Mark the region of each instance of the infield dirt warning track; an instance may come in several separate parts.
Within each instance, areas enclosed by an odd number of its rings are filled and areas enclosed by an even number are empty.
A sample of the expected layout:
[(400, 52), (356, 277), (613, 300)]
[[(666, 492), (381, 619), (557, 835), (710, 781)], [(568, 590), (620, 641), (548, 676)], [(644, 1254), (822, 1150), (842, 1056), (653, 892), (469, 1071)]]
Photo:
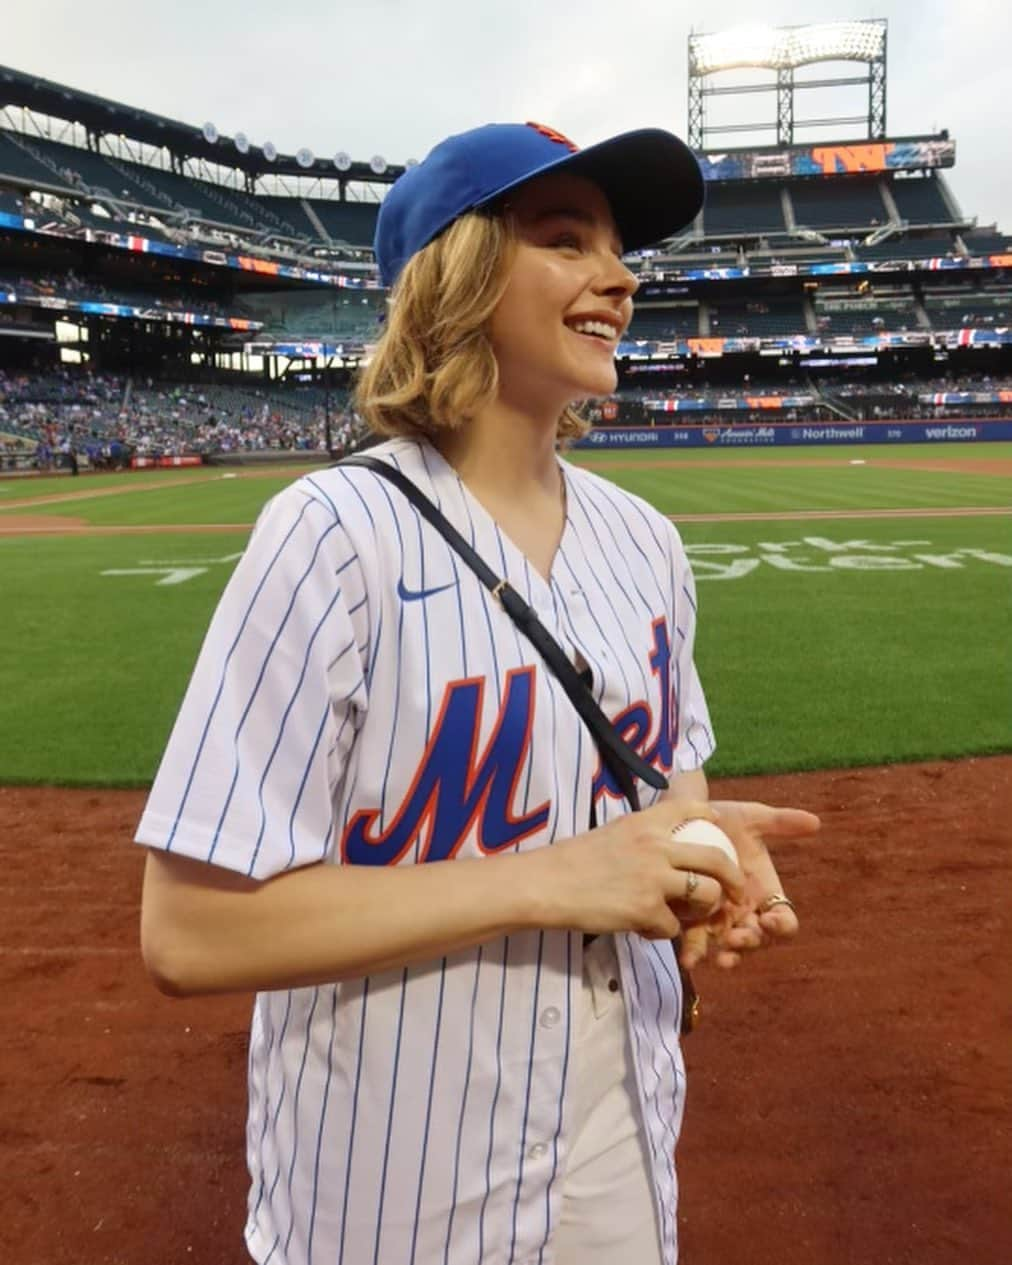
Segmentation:
[[(133, 484), (125, 474), (122, 485), (90, 489), (82, 488), (0, 505), (0, 536), (45, 535), (133, 535), (203, 533), (239, 533), (251, 530), (253, 523), (199, 524), (91, 525), (83, 518), (32, 512), (51, 506), (62, 506), (82, 501), (215, 482), (206, 476)], [(947, 518), (994, 516), (1012, 516), (1012, 504), (964, 507), (848, 509), (722, 513), (690, 513), (669, 515), (674, 521), (688, 523), (814, 521), (834, 519)], [(1012, 458), (967, 459), (935, 457), (920, 457), (860, 459), (860, 464), (888, 469), (942, 473), (971, 474), (1012, 479)], [(701, 468), (841, 468), (855, 464), (854, 458), (761, 459), (735, 456), (684, 459), (664, 457), (651, 459), (648, 468), (691, 470)], [(644, 463), (626, 456), (608, 456), (593, 462), (594, 470), (644, 469)], [(276, 470), (228, 472), (229, 477), (247, 480), (279, 477)], [(292, 479), (321, 467), (307, 466), (285, 471)]]

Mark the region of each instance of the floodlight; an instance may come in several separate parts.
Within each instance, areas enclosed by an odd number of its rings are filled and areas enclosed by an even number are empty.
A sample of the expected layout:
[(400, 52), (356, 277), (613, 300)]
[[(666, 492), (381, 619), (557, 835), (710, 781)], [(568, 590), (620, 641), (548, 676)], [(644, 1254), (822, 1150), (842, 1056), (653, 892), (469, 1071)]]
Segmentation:
[(314, 156), (311, 150), (307, 147), (301, 147), (296, 153), (295, 157), (297, 163), (301, 168), (306, 169), (310, 168), (313, 164), (314, 160)]
[(352, 163), (352, 158), (346, 151), (339, 151), (334, 155), (333, 164), (336, 169), (342, 172), (350, 170)]
[(885, 28), (881, 23), (857, 21), (815, 24), (789, 31), (785, 52), (792, 67), (823, 60), (844, 60), (873, 61), (882, 57), (884, 52)]
[(270, 141), (265, 141), (262, 147), (263, 156), (267, 162), (271, 162), (275, 161), (277, 154), (276, 146)]
[(249, 140), (245, 133), (241, 132), (237, 132), (234, 137), (234, 144), (236, 149), (240, 154), (244, 154), (248, 153), (250, 146)]
[(370, 160), (369, 164), (372, 171), (378, 175), (382, 175), (387, 169), (387, 162), (384, 157), (375, 154)]
[(202, 130), (202, 134), (205, 140), (208, 144), (213, 145), (217, 142), (219, 135), (218, 129), (213, 122), (208, 121), (203, 124)]
[(823, 60), (844, 60), (875, 61), (884, 57), (886, 27), (884, 22), (876, 20), (824, 23), (786, 29), (752, 24), (709, 35), (691, 36), (689, 40), (690, 68), (698, 76), (721, 70), (740, 68), (788, 69)]

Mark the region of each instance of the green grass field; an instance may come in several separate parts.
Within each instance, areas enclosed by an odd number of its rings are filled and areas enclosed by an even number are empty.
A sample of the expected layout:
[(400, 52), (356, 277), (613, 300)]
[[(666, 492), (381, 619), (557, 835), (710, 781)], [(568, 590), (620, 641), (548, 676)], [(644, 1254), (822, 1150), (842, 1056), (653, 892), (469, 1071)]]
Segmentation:
[[(1012, 516), (969, 516), (684, 523), (681, 529), (697, 573), (701, 606), (697, 655), (720, 743), (712, 773), (759, 772), (980, 754), (1012, 749), (1012, 669), (1008, 652), (1012, 564)], [(4, 653), (0, 659), (0, 783), (143, 785), (152, 776), (210, 614), (261, 505), (293, 476), (282, 472), (225, 479), (219, 470), (0, 482), (0, 526), (10, 513), (71, 517), (99, 527), (220, 524), (235, 530), (174, 533), (0, 537), (0, 575), (4, 596)], [(889, 468), (881, 460), (1012, 457), (1012, 445), (812, 450), (678, 453), (678, 465), (658, 465), (656, 453), (581, 454), (579, 459), (671, 514), (924, 509), (1011, 505), (1012, 480), (990, 474)], [(31, 506), (32, 499), (72, 492), (90, 495), (58, 505)]]

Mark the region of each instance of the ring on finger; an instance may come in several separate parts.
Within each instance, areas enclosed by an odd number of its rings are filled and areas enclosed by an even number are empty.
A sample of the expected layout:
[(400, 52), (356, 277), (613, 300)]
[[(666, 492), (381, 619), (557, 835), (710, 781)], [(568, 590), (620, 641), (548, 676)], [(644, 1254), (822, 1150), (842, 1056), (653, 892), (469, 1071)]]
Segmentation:
[(700, 882), (699, 876), (694, 872), (690, 871), (686, 871), (686, 875), (685, 898), (690, 899), (698, 887)]
[(796, 912), (793, 902), (782, 892), (774, 892), (762, 900), (758, 906), (757, 912), (761, 914), (767, 913), (774, 908), (782, 905), (787, 907)]

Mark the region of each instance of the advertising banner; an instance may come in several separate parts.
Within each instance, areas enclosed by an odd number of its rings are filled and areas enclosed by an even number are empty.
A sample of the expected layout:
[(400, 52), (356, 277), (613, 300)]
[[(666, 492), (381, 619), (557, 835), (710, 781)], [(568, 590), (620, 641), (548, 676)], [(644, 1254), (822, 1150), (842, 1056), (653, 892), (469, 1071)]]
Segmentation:
[(598, 427), (573, 446), (579, 448), (602, 449), (655, 448), (723, 448), (785, 446), (823, 446), (882, 443), (932, 443), (1012, 440), (1012, 420), (984, 419), (951, 419), (942, 421), (779, 424), (764, 426), (730, 425), (631, 427), (620, 428)]
[(697, 155), (706, 181), (771, 179), (798, 176), (823, 176), (899, 170), (916, 170), (955, 166), (955, 141), (940, 136), (903, 140), (801, 145), (779, 150), (762, 149), (704, 153)]
[(131, 458), (131, 467), (135, 469), (146, 468), (161, 468), (194, 467), (202, 465), (202, 459), (199, 455), (192, 455), (169, 456), (135, 456)]

